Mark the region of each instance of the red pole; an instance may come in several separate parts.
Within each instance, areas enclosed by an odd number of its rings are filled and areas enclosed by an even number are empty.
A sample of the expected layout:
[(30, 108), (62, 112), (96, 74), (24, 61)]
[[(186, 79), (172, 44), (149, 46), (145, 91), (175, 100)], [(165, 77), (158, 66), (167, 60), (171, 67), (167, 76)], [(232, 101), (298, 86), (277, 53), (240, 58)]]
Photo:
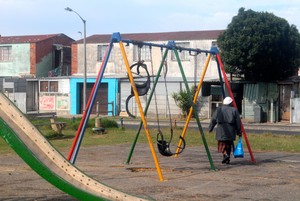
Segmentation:
[[(226, 89), (227, 87), (230, 96), (233, 100), (233, 104), (236, 109), (237, 107), (236, 102), (235, 102), (233, 94), (227, 78), (226, 73), (224, 69), (224, 67), (219, 54), (215, 55), (217, 56), (217, 60), (220, 66), (220, 68), (222, 72), (224, 81), (225, 81)], [(243, 125), (242, 120), (241, 122), (241, 127), (243, 135), (244, 138), (250, 155), (251, 159), (251, 161), (255, 163), (256, 161), (253, 155), (253, 154), (248, 138)]]
[[(87, 108), (89, 108), (92, 100), (92, 97), (95, 91), (96, 85), (97, 84), (94, 84), (89, 98), (80, 123), (78, 128), (72, 145), (67, 159), (70, 161), (74, 152), (74, 150), (77, 144), (78, 140), (80, 136), (80, 134), (83, 128), (84, 122), (87, 117)], [(96, 83), (97, 83), (100, 78), (100, 74), (102, 71), (103, 66), (104, 68), (104, 60), (103, 60), (95, 83)], [(107, 53), (110, 47), (109, 45), (106, 50), (106, 52), (104, 58), (106, 58)]]
[[(68, 160), (70, 161), (72, 156), (80, 135), (81, 131), (83, 127), (84, 121), (86, 118), (87, 111), (86, 108), (88, 108), (90, 104), (91, 100), (91, 96), (90, 96), (87, 104), (85, 109), (81, 120), (79, 126), (77, 130), (76, 135), (73, 142), (72, 146), (68, 155)], [(94, 91), (95, 85), (94, 85), (92, 90), (91, 95), (95, 92)]]
[(72, 156), (74, 152), (74, 150), (76, 146), (81, 132), (83, 128), (84, 122), (87, 117), (87, 107), (88, 109), (91, 103), (92, 95), (93, 93), (94, 95), (95, 88), (95, 84), (92, 89), (91, 96), (90, 96), (84, 112), (80, 123), (76, 133), (76, 135), (73, 142), (72, 146), (68, 155), (68, 160), (70, 161)]

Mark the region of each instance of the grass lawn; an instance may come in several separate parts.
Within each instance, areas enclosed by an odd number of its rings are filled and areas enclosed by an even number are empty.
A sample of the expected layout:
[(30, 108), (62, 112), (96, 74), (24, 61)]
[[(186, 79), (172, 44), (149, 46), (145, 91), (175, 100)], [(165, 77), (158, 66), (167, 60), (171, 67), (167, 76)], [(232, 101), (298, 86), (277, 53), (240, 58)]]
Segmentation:
[[(94, 119), (90, 119), (83, 138), (81, 146), (90, 146), (113, 145), (127, 143), (131, 145), (136, 137), (137, 129), (124, 129), (118, 128), (115, 119), (105, 119), (101, 118), (101, 123), (106, 129), (106, 133), (102, 135), (93, 133), (92, 130), (95, 121)], [(271, 151), (294, 152), (300, 152), (300, 136), (288, 135), (283, 135), (268, 133), (263, 134), (247, 133), (248, 138), (252, 149), (252, 151)], [(49, 125), (39, 126), (38, 127), (42, 134), (59, 150), (69, 150), (71, 146), (79, 124), (80, 119), (75, 119), (75, 122), (71, 119), (64, 119), (60, 118), (57, 120), (67, 122), (67, 127), (63, 129), (63, 134), (59, 135), (54, 132)], [(192, 131), (188, 130), (185, 138), (187, 147), (197, 146), (201, 146), (203, 145), (201, 136), (198, 131)], [(210, 149), (215, 149), (216, 145), (215, 136), (214, 134), (205, 133), (205, 138)], [(9, 153), (14, 152), (5, 141), (0, 137), (0, 154)], [(182, 130), (180, 129), (175, 129), (173, 136), (172, 145), (176, 147)], [(148, 143), (143, 128), (138, 138), (138, 143)], [(155, 129), (149, 130), (154, 144), (156, 141), (157, 131)], [(167, 142), (171, 134), (169, 129), (163, 129), (162, 131)], [(40, 120), (31, 121), (34, 125), (41, 124), (45, 124), (50, 120)], [(246, 146), (244, 142), (244, 150)]]

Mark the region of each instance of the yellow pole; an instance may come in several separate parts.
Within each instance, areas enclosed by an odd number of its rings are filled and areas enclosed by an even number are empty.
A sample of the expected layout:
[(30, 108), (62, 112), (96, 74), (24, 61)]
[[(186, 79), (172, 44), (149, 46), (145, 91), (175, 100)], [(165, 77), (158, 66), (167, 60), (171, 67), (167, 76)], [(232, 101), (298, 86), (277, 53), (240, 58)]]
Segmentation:
[[(199, 93), (202, 86), (203, 81), (206, 73), (211, 56), (211, 54), (208, 54), (205, 64), (204, 69), (202, 73), (202, 75), (198, 85), (197, 88), (196, 92), (194, 96), (193, 103), (196, 103), (198, 98)], [(183, 139), (185, 135), (190, 121), (191, 117), (193, 113), (193, 107), (191, 107), (187, 118), (186, 121), (183, 131), (181, 135), (181, 136)], [(181, 138), (178, 144), (178, 145), (175, 154), (176, 152), (175, 157), (178, 157), (178, 154), (180, 150), (180, 148), (183, 142)]]
[(119, 42), (120, 46), (120, 47), (123, 57), (126, 67), (126, 68), (129, 78), (134, 94), (138, 107), (143, 124), (144, 128), (148, 141), (150, 148), (155, 164), (159, 177), (160, 181), (164, 181), (164, 179), (161, 170), (158, 160), (153, 144), (151, 136), (149, 130), (147, 126), (147, 123), (143, 110), (139, 97), (134, 80), (132, 74), (128, 60), (126, 54), (124, 46), (122, 41)]

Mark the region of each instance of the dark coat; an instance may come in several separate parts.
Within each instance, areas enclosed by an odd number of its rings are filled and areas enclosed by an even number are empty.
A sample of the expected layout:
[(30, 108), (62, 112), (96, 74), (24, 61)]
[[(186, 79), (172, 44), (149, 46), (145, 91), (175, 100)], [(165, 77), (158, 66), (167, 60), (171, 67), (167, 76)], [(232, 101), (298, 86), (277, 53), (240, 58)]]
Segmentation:
[(209, 127), (209, 132), (211, 132), (215, 126), (216, 125), (217, 125), (216, 132), (216, 140), (221, 141), (230, 140), (228, 141), (233, 141), (236, 139), (236, 135), (241, 135), (241, 122), (238, 110), (234, 107), (228, 105), (224, 105), (222, 106), (217, 108), (212, 117), (211, 120)]

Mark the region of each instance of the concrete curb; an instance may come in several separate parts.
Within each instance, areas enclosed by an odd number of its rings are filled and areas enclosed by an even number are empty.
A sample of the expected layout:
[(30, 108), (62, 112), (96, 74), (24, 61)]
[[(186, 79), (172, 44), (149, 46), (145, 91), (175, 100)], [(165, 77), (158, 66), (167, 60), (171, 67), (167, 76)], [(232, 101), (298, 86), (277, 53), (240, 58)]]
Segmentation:
[[(269, 123), (243, 123), (245, 129), (247, 132), (247, 129), (252, 130), (271, 131), (282, 131), (299, 132), (300, 135), (300, 125), (298, 124), (290, 124), (286, 122), (271, 123), (267, 122)], [(126, 125), (137, 125), (137, 127), (140, 123), (140, 119), (133, 119), (125, 118), (127, 119), (123, 119), (123, 124)], [(200, 121), (202, 128), (206, 130), (208, 128), (209, 122), (208, 120)], [(194, 120), (189, 123), (189, 128), (198, 128), (197, 124)], [(153, 126), (157, 125), (157, 122), (154, 120), (147, 120), (147, 124)], [(184, 121), (176, 121), (176, 125), (179, 127), (184, 127), (185, 123)], [(160, 120), (160, 125), (165, 126), (169, 125), (169, 121), (165, 120)]]

